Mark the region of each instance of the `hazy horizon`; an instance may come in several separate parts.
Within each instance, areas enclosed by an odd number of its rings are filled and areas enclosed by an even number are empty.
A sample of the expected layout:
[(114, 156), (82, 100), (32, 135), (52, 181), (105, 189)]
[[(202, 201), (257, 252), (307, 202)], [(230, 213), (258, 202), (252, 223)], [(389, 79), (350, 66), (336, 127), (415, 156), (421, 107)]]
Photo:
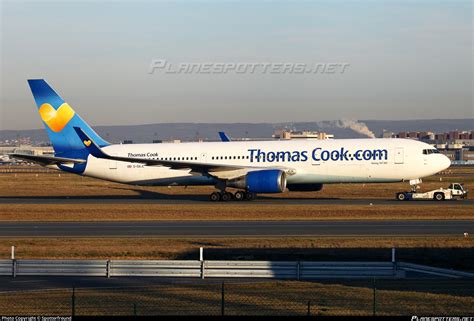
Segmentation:
[[(136, 126), (161, 125), (164, 124), (215, 124), (213, 125), (222, 124), (274, 124), (308, 123), (315, 122), (313, 123), (324, 122), (333, 122), (343, 120), (352, 120), (363, 123), (365, 122), (378, 121), (382, 122), (387, 121), (392, 121), (396, 122), (403, 121), (428, 121), (447, 120), (451, 121), (462, 120), (462, 121), (471, 120), (473, 121), (472, 129), (474, 129), (474, 118), (432, 118), (404, 119), (350, 119), (346, 118), (336, 119), (309, 120), (291, 121), (259, 121), (251, 122), (253, 121), (223, 122), (225, 121), (217, 122), (209, 122), (201, 121), (203, 122), (181, 121), (158, 122), (142, 123), (116, 124), (94, 124), (85, 119), (81, 116), (87, 123), (93, 127)], [(8, 128), (0, 128), (0, 131), (17, 131), (40, 130), (44, 130), (44, 125), (40, 122), (38, 127), (16, 129)]]
[[(111, 127), (134, 126), (151, 126), (155, 125), (178, 124), (213, 124), (211, 125), (228, 124), (234, 125), (241, 124), (249, 124), (253, 125), (260, 124), (290, 124), (313, 123), (335, 122), (345, 120), (353, 121), (364, 124), (367, 122), (405, 122), (428, 121), (467, 121), (471, 120), (473, 121), (471, 130), (474, 130), (474, 118), (447, 118), (403, 119), (354, 119), (343, 118), (339, 119), (308, 120), (294, 121), (287, 121), (273, 122), (269, 121), (227, 122), (182, 122), (178, 121), (174, 122), (155, 122), (147, 123), (113, 124), (92, 124), (85, 119), (93, 128), (102, 127)], [(0, 131), (23, 131), (44, 130), (44, 126), (40, 123), (38, 127), (33, 128), (13, 129), (0, 129)], [(452, 130), (456, 130), (456, 128), (452, 128)]]
[[(180, 1), (176, 2), (128, 1), (19, 1), (2, 1), (0, 130), (41, 129), (42, 124), (26, 81), (30, 78), (43, 78), (92, 126), (134, 125), (168, 123), (281, 123), (347, 119), (366, 120), (449, 119), (474, 119), (473, 92), (472, 1), (409, 1), (337, 0), (312, 2), (254, 2)], [(240, 63), (301, 64), (348, 64), (344, 72), (326, 73), (202, 73), (166, 73), (164, 69), (149, 73), (153, 60), (165, 60), (170, 65), (193, 63)]]

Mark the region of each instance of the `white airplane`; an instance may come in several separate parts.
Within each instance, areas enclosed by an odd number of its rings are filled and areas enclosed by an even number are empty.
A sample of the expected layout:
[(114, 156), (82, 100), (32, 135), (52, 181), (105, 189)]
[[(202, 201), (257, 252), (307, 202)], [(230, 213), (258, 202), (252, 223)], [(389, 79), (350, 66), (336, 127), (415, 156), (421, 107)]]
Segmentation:
[[(351, 139), (260, 141), (244, 141), (184, 143), (138, 144), (111, 144), (102, 139), (42, 78), (28, 81), (47, 132), (54, 148), (55, 156), (33, 156), (14, 153), (14, 157), (36, 162), (48, 167), (72, 173), (126, 184), (163, 186), (176, 185), (213, 185), (219, 190), (210, 195), (211, 201), (253, 200), (257, 193), (279, 193), (285, 191), (320, 191), (325, 183), (365, 183), (409, 181), (412, 186), (421, 182), (421, 178), (432, 175), (449, 167), (451, 161), (428, 144), (410, 139)], [(233, 195), (225, 189), (234, 188), (238, 190)]]

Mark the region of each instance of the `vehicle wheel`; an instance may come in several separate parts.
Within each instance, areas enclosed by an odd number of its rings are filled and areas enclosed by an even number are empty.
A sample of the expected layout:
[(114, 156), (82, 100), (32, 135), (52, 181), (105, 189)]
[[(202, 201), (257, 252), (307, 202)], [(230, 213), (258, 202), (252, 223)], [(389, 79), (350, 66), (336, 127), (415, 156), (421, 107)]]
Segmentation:
[(400, 192), (399, 194), (398, 192), (396, 196), (397, 200), (401, 201), (405, 201), (407, 198), (405, 193), (404, 192)]
[(214, 193), (211, 193), (209, 197), (211, 201), (216, 202), (220, 200), (221, 198), (221, 197), (220, 193), (216, 192), (212, 192)]
[(241, 191), (237, 191), (234, 195), (235, 200), (240, 201), (244, 200), (245, 198), (245, 192)]
[(248, 192), (246, 192), (245, 195), (245, 200), (251, 201), (255, 199), (256, 199), (256, 193)]
[(441, 201), (445, 199), (445, 197), (444, 193), (437, 193), (434, 195), (434, 199), (437, 201)]
[(228, 192), (224, 192), (221, 197), (221, 200), (225, 202), (230, 201), (232, 198), (232, 194)]

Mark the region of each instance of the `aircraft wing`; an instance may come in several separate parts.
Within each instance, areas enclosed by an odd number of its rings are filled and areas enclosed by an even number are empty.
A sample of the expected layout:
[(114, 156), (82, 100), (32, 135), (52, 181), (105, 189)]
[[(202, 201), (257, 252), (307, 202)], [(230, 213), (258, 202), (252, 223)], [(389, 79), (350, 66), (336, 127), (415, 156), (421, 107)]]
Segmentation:
[(212, 176), (223, 179), (228, 179), (242, 176), (251, 171), (267, 169), (280, 169), (289, 173), (290, 175), (294, 173), (294, 169), (289, 168), (277, 167), (270, 168), (268, 167), (240, 166), (205, 163), (182, 161), (176, 161), (140, 158), (117, 156), (109, 155), (82, 131), (82, 129), (78, 127), (73, 127), (90, 154), (97, 158), (107, 159), (126, 162), (139, 163), (149, 166), (164, 166), (173, 169), (188, 169), (192, 172)]
[(82, 159), (75, 159), (59, 157), (49, 156), (38, 156), (26, 154), (16, 153), (10, 153), (9, 156), (20, 159), (28, 161), (30, 161), (38, 163), (42, 165), (66, 164), (83, 163), (87, 162), (86, 161)]

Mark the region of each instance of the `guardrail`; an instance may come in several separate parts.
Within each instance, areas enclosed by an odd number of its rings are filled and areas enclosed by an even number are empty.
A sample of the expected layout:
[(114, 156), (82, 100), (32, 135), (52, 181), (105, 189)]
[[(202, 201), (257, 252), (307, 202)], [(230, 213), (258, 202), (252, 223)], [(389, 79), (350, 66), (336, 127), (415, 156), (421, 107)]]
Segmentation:
[(44, 276), (52, 275), (71, 276), (104, 276), (107, 269), (107, 260), (14, 260), (16, 264), (11, 264), (14, 269), (14, 275), (19, 276), (37, 276), (35, 275)]
[(173, 261), (149, 260), (111, 260), (109, 264), (109, 269), (105, 276), (145, 276), (168, 277), (201, 277), (202, 271), (202, 262), (200, 261), (189, 260)]
[(0, 275), (14, 275), (13, 273), (14, 267), (13, 269), (13, 264), (14, 260), (0, 260)]
[(14, 259), (12, 260), (0, 260), (0, 275), (9, 276), (90, 276), (112, 277), (135, 276), (172, 277), (216, 278), (264, 278), (295, 279), (299, 280), (308, 279), (335, 278), (371, 278), (375, 277), (396, 278), (403, 278), (407, 272), (412, 272), (445, 277), (460, 278), (474, 278), (474, 273), (470, 273), (403, 262), (323, 262), (297, 261), (214, 261), (180, 260), (171, 261), (157, 260), (22, 260)]
[(298, 262), (278, 261), (203, 261), (203, 277), (223, 277), (227, 278), (231, 277), (244, 278), (278, 278), (293, 279), (297, 278), (298, 270)]
[(300, 278), (303, 279), (326, 278), (331, 278), (338, 277), (336, 278), (359, 277), (403, 277), (405, 272), (397, 268), (396, 264), (389, 262), (301, 262), (300, 271)]
[(446, 277), (452, 277), (463, 278), (461, 277), (470, 278), (474, 278), (474, 273), (465, 272), (449, 269), (440, 268), (428, 266), (403, 262), (399, 262), (399, 268), (406, 271), (415, 272), (432, 275)]

